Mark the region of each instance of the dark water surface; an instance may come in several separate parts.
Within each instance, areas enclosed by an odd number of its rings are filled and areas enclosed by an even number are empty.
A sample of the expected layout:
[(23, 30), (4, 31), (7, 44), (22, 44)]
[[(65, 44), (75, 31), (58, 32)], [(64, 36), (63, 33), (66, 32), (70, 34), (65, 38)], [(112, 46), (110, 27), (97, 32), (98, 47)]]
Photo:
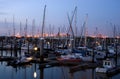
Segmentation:
[[(116, 76), (108, 77), (102, 74), (98, 74), (94, 72), (96, 71), (94, 69), (84, 70), (73, 73), (74, 74), (69, 73), (69, 67), (63, 67), (65, 66), (59, 67), (55, 67), (45, 68), (39, 69), (39, 64), (33, 64), (35, 63), (26, 66), (18, 67), (7, 66), (7, 62), (4, 61), (3, 63), (1, 60), (0, 65), (0, 79), (120, 79), (120, 74), (114, 75)], [(5, 55), (9, 56), (11, 54), (7, 53), (7, 55), (5, 51), (3, 55)], [(34, 75), (35, 71), (36, 73), (36, 78)]]

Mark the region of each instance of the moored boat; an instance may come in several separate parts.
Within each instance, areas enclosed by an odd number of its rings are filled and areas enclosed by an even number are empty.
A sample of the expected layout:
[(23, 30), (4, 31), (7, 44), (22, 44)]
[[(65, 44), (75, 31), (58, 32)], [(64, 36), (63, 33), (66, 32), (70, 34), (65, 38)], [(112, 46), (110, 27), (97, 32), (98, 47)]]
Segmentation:
[(58, 59), (56, 60), (61, 61), (74, 62), (81, 62), (82, 60), (80, 57), (74, 54), (69, 54), (67, 55), (62, 55), (59, 57), (56, 58)]
[(96, 72), (101, 73), (106, 73), (106, 75), (109, 71), (110, 70), (117, 68), (115, 66), (115, 62), (111, 59), (105, 59), (107, 60), (103, 60), (103, 64), (102, 67), (98, 67), (94, 70), (96, 70)]

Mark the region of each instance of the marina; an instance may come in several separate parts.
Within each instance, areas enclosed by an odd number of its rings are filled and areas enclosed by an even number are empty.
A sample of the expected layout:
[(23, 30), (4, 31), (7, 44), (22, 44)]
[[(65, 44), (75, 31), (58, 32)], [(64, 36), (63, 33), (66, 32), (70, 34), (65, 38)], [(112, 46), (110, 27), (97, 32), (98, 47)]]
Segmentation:
[[(22, 78), (29, 79), (49, 79), (47, 78), (56, 79), (62, 78), (65, 79), (74, 79), (83, 78), (88, 79), (90, 76), (90, 79), (98, 79), (105, 78), (110, 79), (108, 78), (117, 79), (113, 77), (119, 76), (120, 71), (120, 67), (119, 60), (120, 62), (119, 51), (119, 45), (116, 45), (115, 49), (114, 47), (115, 53), (113, 54), (112, 55), (110, 51), (106, 52), (106, 49), (99, 50), (95, 48), (87, 47), (89, 48), (83, 47), (74, 48), (68, 47), (66, 48), (62, 47), (58, 47), (58, 39), (53, 40), (54, 44), (54, 49), (50, 46), (53, 44), (51, 44), (52, 42), (49, 42), (49, 38), (47, 38), (43, 39), (48, 41), (47, 42), (40, 39), (38, 40), (41, 41), (34, 46), (31, 41), (27, 46), (26, 44), (26, 49), (21, 49), (20, 45), (16, 50), (16, 46), (15, 48), (9, 47), (11, 48), (4, 48), (6, 44), (5, 40), (3, 43), (0, 44), (3, 44), (0, 51), (1, 52), (0, 56), (1, 68), (2, 73), (6, 68), (6, 72), (4, 72), (6, 75), (7, 73), (9, 78), (14, 79), (15, 79), (20, 76), (21, 76), (20, 79), (24, 79)], [(97, 59), (98, 55), (104, 55), (104, 57), (102, 58), (98, 58)], [(7, 72), (7, 70), (9, 70), (13, 73), (12, 74), (8, 74)], [(100, 70), (99, 67), (101, 67), (104, 66), (105, 68)], [(87, 74), (90, 73), (88, 76), (88, 78), (83, 74)], [(43, 47), (37, 45), (41, 44), (42, 41)], [(110, 62), (108, 59), (113, 59), (111, 60), (115, 63)], [(7, 77), (4, 77), (0, 76), (0, 77), (4, 79), (7, 78)], [(20, 38), (16, 38), (16, 42), (18, 40), (20, 40)], [(29, 45), (31, 45), (32, 49), (29, 49)], [(16, 45), (14, 42), (13, 46)], [(113, 65), (113, 69), (112, 66), (109, 66), (109, 65)], [(95, 39), (93, 38), (88, 38), (91, 39)], [(108, 43), (110, 42), (107, 42), (108, 46), (109, 45)], [(110, 38), (107, 40), (111, 40)], [(107, 69), (109, 70), (107, 72)], [(48, 44), (50, 45), (45, 45)], [(107, 60), (105, 61), (106, 58)], [(103, 69), (103, 74), (102, 72)], [(77, 40), (79, 40), (78, 38)], [(77, 46), (76, 44), (75, 46)], [(24, 71), (24, 75), (23, 73)], [(64, 39), (63, 40), (64, 42)], [(18, 42), (19, 44), (19, 41)], [(102, 54), (103, 53), (105, 54)], [(101, 71), (98, 71), (99, 70)], [(81, 75), (82, 74), (84, 75)]]
[(102, 0), (98, 1), (94, 0), (52, 0), (54, 1), (48, 0), (41, 0), (35, 1), (29, 0), (22, 0), (18, 1), (14, 0), (10, 1), (11, 0), (1, 0), (0, 3), (0, 61), (0, 79), (119, 79), (120, 77), (120, 22), (119, 24), (120, 19), (119, 14), (120, 14), (120, 10), (118, 9), (120, 1), (116, 1)]

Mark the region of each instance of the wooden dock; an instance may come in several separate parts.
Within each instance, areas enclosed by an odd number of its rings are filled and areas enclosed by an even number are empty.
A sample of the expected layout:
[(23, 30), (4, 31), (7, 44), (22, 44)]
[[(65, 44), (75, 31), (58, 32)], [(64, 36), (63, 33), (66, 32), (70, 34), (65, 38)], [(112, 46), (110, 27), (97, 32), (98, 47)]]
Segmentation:
[(16, 57), (6, 56), (0, 56), (0, 61), (11, 61), (15, 59), (16, 59)]
[(108, 75), (106, 76), (113, 76), (118, 74), (119, 72), (120, 74), (120, 66), (118, 66), (112, 69), (108, 70), (106, 74)]
[(72, 73), (82, 70), (88, 69), (92, 69), (96, 68), (99, 64), (95, 63), (90, 63), (84, 62), (76, 66), (71, 67), (70, 69), (70, 73)]

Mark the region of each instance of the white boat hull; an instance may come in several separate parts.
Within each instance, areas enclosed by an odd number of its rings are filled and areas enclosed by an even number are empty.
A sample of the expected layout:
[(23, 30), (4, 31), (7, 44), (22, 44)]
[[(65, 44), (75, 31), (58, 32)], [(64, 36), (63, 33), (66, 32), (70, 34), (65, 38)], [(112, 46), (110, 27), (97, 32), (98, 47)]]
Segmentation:
[(106, 68), (96, 68), (95, 71), (99, 73), (107, 73), (108, 69)]

